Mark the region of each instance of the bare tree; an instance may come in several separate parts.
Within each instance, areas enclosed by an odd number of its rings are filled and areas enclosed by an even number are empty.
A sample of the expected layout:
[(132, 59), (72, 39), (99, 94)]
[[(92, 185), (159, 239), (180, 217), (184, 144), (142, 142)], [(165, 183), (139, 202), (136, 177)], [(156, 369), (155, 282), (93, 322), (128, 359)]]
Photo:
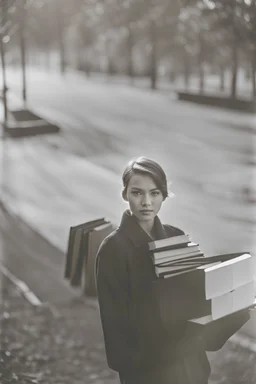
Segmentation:
[(9, 19), (9, 14), (14, 6), (16, 0), (0, 0), (0, 49), (2, 68), (2, 76), (3, 84), (2, 95), (4, 110), (4, 116), (3, 129), (5, 134), (8, 122), (8, 113), (7, 94), (6, 71), (5, 47), (5, 44), (9, 41), (10, 37), (9, 35), (11, 27), (11, 23)]

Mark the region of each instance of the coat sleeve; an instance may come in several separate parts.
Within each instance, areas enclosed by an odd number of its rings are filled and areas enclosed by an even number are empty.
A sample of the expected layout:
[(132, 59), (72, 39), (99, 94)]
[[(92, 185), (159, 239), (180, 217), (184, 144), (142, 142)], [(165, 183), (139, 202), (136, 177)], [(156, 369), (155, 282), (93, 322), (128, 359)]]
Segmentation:
[(216, 351), (223, 347), (223, 346), (232, 335), (235, 334), (250, 318), (249, 311), (250, 310), (246, 309), (229, 315), (225, 317), (214, 321), (204, 326), (203, 331), (203, 338), (206, 351)]
[(129, 315), (127, 307), (128, 298), (127, 297), (128, 293), (126, 287), (128, 276), (121, 254), (117, 254), (117, 247), (113, 245), (113, 239), (106, 239), (109, 241), (103, 243), (100, 248), (97, 257), (98, 261), (98, 265), (96, 273), (97, 279), (97, 289), (100, 311), (100, 315), (102, 324), (106, 353), (107, 361), (110, 368), (118, 372), (130, 374), (139, 368), (141, 364), (138, 353), (131, 339), (131, 325), (129, 321)]

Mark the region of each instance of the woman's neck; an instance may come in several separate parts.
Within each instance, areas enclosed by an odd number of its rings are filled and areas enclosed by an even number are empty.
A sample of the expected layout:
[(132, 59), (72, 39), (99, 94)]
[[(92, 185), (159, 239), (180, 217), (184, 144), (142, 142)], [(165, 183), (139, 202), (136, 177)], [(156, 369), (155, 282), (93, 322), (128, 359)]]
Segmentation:
[(140, 225), (145, 232), (150, 236), (152, 236), (152, 233), (154, 225), (154, 220), (149, 222), (148, 221), (146, 222), (139, 222)]

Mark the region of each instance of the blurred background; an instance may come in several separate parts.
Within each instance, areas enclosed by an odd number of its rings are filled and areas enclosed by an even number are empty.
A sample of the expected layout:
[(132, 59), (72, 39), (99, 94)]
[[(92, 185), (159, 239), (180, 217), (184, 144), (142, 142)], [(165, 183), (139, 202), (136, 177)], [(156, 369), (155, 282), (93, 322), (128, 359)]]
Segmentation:
[(93, 73), (116, 75), (120, 78), (127, 76), (132, 80), (139, 77), (150, 83), (151, 88), (155, 89), (160, 81), (166, 85), (175, 84), (185, 88), (194, 87), (202, 92), (212, 90), (219, 92), (225, 92), (233, 98), (243, 95), (247, 98), (254, 98), (256, 93), (255, 74), (256, 69), (255, 58), (255, 5), (253, 0), (194, 0), (158, 1), (132, 0), (122, 1), (108, 0), (104, 1), (86, 0), (1, 0), (2, 31), (6, 65), (20, 66), (22, 57), (27, 65), (33, 65), (47, 70), (58, 69), (63, 74), (68, 66), (82, 71), (88, 76)]
[[(0, 0), (0, 49), (1, 53), (0, 104), (1, 137), (0, 142), (0, 204), (12, 219), (7, 219), (1, 214), (2, 262), (12, 273), (25, 282), (42, 301), (46, 301), (59, 308), (63, 307), (63, 281), (64, 261), (70, 226), (100, 217), (108, 217), (116, 226), (126, 205), (121, 198), (121, 175), (126, 164), (132, 157), (144, 155), (154, 159), (162, 165), (168, 176), (172, 195), (164, 204), (160, 217), (164, 222), (181, 227), (199, 244), (206, 255), (229, 252), (249, 252), (253, 255), (256, 277), (255, 217), (256, 189), (255, 181), (256, 89), (256, 0), (27, 0)], [(211, 383), (253, 383), (255, 350), (256, 318), (253, 313), (251, 319), (241, 331), (243, 343), (251, 347), (249, 356), (235, 349), (230, 354), (230, 345), (216, 361)], [(249, 365), (236, 372), (236, 362), (246, 358)], [(40, 274), (41, 268), (46, 268), (47, 284)], [(47, 241), (48, 248), (37, 239), (39, 235)], [(225, 355), (230, 364), (222, 367)], [(219, 373), (225, 378), (220, 382)]]

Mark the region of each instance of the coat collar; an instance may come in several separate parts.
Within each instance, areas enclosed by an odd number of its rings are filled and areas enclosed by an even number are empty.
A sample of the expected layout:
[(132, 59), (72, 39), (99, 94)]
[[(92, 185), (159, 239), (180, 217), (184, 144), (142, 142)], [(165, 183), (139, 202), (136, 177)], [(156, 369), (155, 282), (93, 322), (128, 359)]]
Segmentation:
[[(130, 210), (126, 210), (123, 214), (121, 222), (119, 227), (122, 232), (125, 232), (126, 237), (129, 237), (135, 246), (138, 247), (144, 246), (148, 244), (148, 242), (152, 241), (151, 237), (145, 232), (139, 224), (135, 216), (131, 214)], [(154, 227), (156, 235), (156, 239), (162, 239), (168, 237), (164, 227), (161, 222), (157, 215), (154, 220)]]

